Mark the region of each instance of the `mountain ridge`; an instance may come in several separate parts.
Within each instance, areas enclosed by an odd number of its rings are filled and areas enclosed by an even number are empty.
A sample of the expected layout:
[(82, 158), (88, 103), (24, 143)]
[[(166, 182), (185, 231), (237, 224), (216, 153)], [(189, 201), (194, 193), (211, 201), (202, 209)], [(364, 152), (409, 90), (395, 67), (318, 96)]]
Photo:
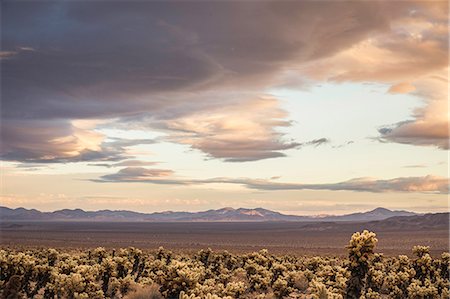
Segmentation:
[(360, 212), (342, 215), (310, 216), (288, 215), (262, 208), (236, 208), (226, 207), (219, 209), (213, 209), (197, 212), (181, 212), (167, 211), (150, 213), (146, 213), (123, 210), (109, 210), (85, 211), (81, 209), (63, 209), (50, 212), (44, 212), (34, 209), (16, 208), (16, 209), (0, 206), (0, 221), (101, 221), (148, 222), (256, 222), (267, 222), (286, 221), (309, 222), (345, 221), (349, 222), (382, 220), (398, 216), (414, 216), (419, 214), (402, 210), (391, 210), (381, 207), (365, 212)]

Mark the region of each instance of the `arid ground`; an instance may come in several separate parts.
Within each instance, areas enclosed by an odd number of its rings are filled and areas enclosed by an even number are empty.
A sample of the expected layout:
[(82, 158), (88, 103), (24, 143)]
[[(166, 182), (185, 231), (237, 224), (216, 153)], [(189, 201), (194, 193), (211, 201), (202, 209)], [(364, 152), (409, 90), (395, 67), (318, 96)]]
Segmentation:
[[(111, 248), (126, 247), (131, 246), (143, 249), (154, 249), (161, 246), (176, 251), (195, 251), (202, 248), (211, 248), (215, 250), (226, 250), (237, 253), (255, 251), (265, 248), (275, 254), (316, 255), (346, 255), (345, 248), (353, 232), (366, 228), (372, 228), (366, 224), (360, 223), (296, 223), (292, 222), (278, 223), (269, 222), (265, 223), (120, 223), (66, 222), (1, 222), (0, 241), (2, 247), (17, 246), (31, 247), (80, 248), (104, 247)], [(436, 255), (449, 250), (449, 233), (447, 229), (430, 229), (408, 230), (393, 228), (371, 229), (376, 232), (379, 240), (377, 251), (382, 252), (386, 255), (411, 254), (411, 248), (415, 245), (426, 245), (431, 247), (431, 254)]]

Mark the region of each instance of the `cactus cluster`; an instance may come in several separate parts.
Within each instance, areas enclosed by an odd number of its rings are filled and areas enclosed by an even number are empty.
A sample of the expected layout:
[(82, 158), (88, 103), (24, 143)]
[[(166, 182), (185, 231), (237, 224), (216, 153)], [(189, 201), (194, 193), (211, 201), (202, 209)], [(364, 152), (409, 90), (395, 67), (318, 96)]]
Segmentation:
[(52, 249), (25, 249), (4, 248), (0, 250), (0, 298), (32, 298), (39, 299), (68, 298), (161, 299), (165, 298), (184, 299), (231, 299), (236, 298), (259, 299), (286, 298), (322, 299), (355, 298), (369, 299), (382, 298), (449, 298), (449, 269), (450, 253), (446, 252), (439, 258), (431, 257), (428, 247), (418, 246), (413, 248), (414, 257), (410, 258), (406, 256), (386, 257), (374, 251), (377, 241), (374, 233), (366, 231), (353, 235), (348, 246), (348, 258), (337, 257), (275, 256), (264, 250), (252, 253), (236, 255), (225, 251), (215, 252), (209, 249), (190, 254), (177, 253), (161, 248), (155, 251), (144, 251), (134, 248), (114, 250), (102, 248), (86, 251), (81, 250), (63, 251)]

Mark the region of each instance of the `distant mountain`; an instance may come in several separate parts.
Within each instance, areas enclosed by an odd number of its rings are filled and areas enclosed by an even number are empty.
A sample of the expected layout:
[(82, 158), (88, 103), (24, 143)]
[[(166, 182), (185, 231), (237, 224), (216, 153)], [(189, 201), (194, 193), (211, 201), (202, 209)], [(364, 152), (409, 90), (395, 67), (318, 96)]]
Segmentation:
[(405, 211), (394, 211), (383, 208), (378, 208), (371, 211), (338, 216), (322, 216), (320, 217), (287, 215), (261, 208), (250, 209), (242, 208), (235, 209), (229, 207), (216, 210), (211, 210), (199, 212), (175, 212), (171, 211), (152, 213), (143, 213), (121, 210), (114, 211), (108, 210), (90, 211), (86, 211), (79, 209), (65, 209), (52, 212), (43, 212), (33, 209), (26, 209), (22, 208), (12, 209), (5, 207), (0, 207), (0, 221), (105, 221), (117, 222), (115, 221), (132, 222), (240, 222), (288, 221), (307, 222), (363, 222), (381, 220), (397, 216), (413, 216), (417, 214)]
[(327, 221), (366, 221), (381, 220), (397, 216), (412, 216), (416, 215), (416, 213), (400, 210), (394, 210), (394, 211), (384, 208), (380, 207), (373, 210), (366, 212), (355, 213), (339, 216), (328, 216), (323, 218)]
[(450, 213), (436, 213), (432, 214), (416, 215), (407, 217), (403, 216), (397, 216), (393, 217), (380, 221), (380, 220), (367, 223), (366, 228), (374, 231), (405, 230), (435, 230), (437, 229), (448, 230), (449, 228)]
[(5, 207), (0, 207), (0, 221), (11, 220), (19, 220), (23, 221), (27, 220), (58, 221), (70, 220), (79, 221), (122, 221), (141, 221), (149, 214), (127, 211), (113, 211), (109, 210), (89, 211), (85, 211), (81, 209), (65, 209), (52, 212), (43, 212), (33, 209), (28, 210), (23, 208), (12, 209)]
[(361, 231), (365, 229), (376, 232), (401, 231), (418, 231), (447, 230), (448, 232), (450, 215), (449, 213), (429, 213), (429, 214), (406, 216), (396, 216), (380, 220), (345, 222), (324, 222), (306, 223), (302, 228), (303, 230), (308, 231), (348, 232)]
[[(302, 216), (285, 215), (278, 212), (267, 210), (262, 208), (248, 209), (243, 208), (235, 209), (227, 207), (217, 210), (211, 210), (194, 213), (185, 213), (173, 212), (171, 216), (173, 220), (179, 221), (198, 222), (196, 221), (208, 222), (227, 221), (225, 222), (240, 221), (297, 221), (308, 220), (308, 217)], [(155, 213), (150, 215), (146, 220), (155, 220)]]

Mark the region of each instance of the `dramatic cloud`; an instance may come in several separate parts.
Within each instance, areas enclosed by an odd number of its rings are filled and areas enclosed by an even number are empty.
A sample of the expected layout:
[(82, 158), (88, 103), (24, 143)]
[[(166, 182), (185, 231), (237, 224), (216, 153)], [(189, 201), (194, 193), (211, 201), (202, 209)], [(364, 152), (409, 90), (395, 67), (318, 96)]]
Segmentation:
[(284, 110), (280, 109), (277, 100), (271, 97), (261, 97), (254, 99), (239, 102), (232, 106), (217, 107), (172, 120), (161, 122), (160, 126), (173, 132), (168, 139), (177, 142), (187, 144), (206, 153), (212, 157), (225, 159), (225, 161), (236, 162), (257, 160), (267, 158), (280, 157), (286, 155), (280, 151), (297, 147), (301, 144), (282, 140), (284, 135), (274, 128), (290, 126), (289, 122), (283, 120), (287, 114)]
[(388, 141), (406, 144), (421, 145), (432, 145), (442, 149), (448, 150), (450, 141), (449, 126), (448, 87), (448, 82), (444, 74), (440, 74), (435, 76), (426, 78), (417, 83), (418, 85), (417, 95), (420, 97), (427, 97), (425, 106), (415, 110), (413, 115), (414, 119), (405, 121), (379, 129), (382, 141)]
[(114, 161), (121, 160), (131, 157), (126, 152), (126, 148), (133, 145), (154, 143), (153, 139), (142, 139), (126, 140), (122, 139), (106, 140), (104, 135), (93, 130), (91, 126), (84, 123), (74, 121), (70, 123), (63, 121), (32, 120), (2, 120), (1, 127), (1, 138), (2, 144), (0, 153), (3, 160), (16, 161), (30, 163), (60, 163), (90, 161)]
[(305, 64), (303, 71), (311, 77), (320, 80), (331, 80), (340, 82), (347, 81), (361, 81), (390, 83), (394, 86), (408, 81), (414, 81), (423, 76), (446, 68), (448, 64), (448, 20), (446, 16), (448, 12), (448, 4), (444, 2), (429, 2), (430, 7), (439, 6), (441, 10), (440, 17), (428, 18), (419, 14), (427, 11), (430, 8), (426, 2), (420, 11), (410, 14), (391, 23), (392, 29), (387, 32), (374, 35), (369, 39), (364, 40), (332, 56), (310, 64)]
[(392, 31), (376, 35), (330, 57), (317, 62), (306, 64), (302, 69), (303, 73), (316, 80), (328, 80), (336, 82), (352, 81), (363, 82), (376, 82), (391, 85), (388, 91), (392, 93), (412, 93), (424, 101), (425, 105), (415, 110), (411, 120), (402, 120), (391, 126), (382, 127), (379, 131), (381, 135), (380, 140), (408, 144), (426, 146), (432, 145), (442, 149), (449, 149), (449, 140), (448, 89), (448, 2), (423, 2), (415, 9), (411, 9), (409, 14), (391, 23)]
[[(288, 115), (280, 108), (277, 100), (262, 100), (267, 89), (276, 85), (285, 86), (302, 81), (300, 77), (319, 78), (324, 71), (336, 81), (371, 79), (388, 80), (395, 84), (405, 81), (404, 73), (410, 78), (438, 68), (446, 62), (444, 17), (446, 5), (441, 3), (367, 1), (359, 2), (332, 2), (325, 4), (311, 1), (175, 2), (96, 2), (74, 1), (9, 2), (2, 3), (2, 49), (1, 58), (2, 102), (2, 159), (20, 161), (72, 161), (122, 159), (121, 153), (111, 153), (103, 145), (102, 137), (91, 130), (78, 131), (72, 120), (115, 119), (117, 126), (124, 122), (152, 130), (167, 130), (170, 140), (191, 146), (204, 152), (209, 156), (227, 161), (246, 161), (285, 156), (284, 150), (296, 147), (298, 143), (284, 139), (278, 128), (289, 126)], [(327, 58), (336, 59), (336, 55), (344, 56), (328, 70)], [(405, 32), (418, 31), (422, 36), (405, 37)], [(255, 117), (241, 112), (254, 106)], [(384, 37), (371, 42), (368, 38), (379, 35)], [(313, 62), (316, 70), (303, 68)], [(355, 55), (355, 47), (367, 46)], [(423, 26), (414, 29), (418, 19)], [(280, 80), (287, 73), (291, 79)], [(359, 69), (348, 69), (358, 64)], [(199, 121), (200, 126), (189, 121)], [(235, 128), (240, 122), (243, 128)]]
[(242, 178), (226, 178), (222, 177), (216, 178), (195, 180), (178, 178), (174, 176), (169, 176), (173, 174), (170, 170), (150, 169), (135, 167), (131, 167), (120, 170), (118, 173), (103, 176), (95, 182), (134, 182), (158, 184), (183, 185), (214, 184), (221, 183), (242, 185), (251, 189), (271, 191), (280, 190), (322, 190), (345, 191), (378, 192), (428, 192), (444, 194), (449, 193), (449, 181), (447, 178), (435, 176), (415, 177), (402, 177), (385, 180), (380, 180), (369, 178), (357, 178), (342, 182), (327, 184), (311, 184), (287, 183), (277, 182), (273, 180)]
[(89, 160), (89, 156), (95, 159), (101, 159), (107, 156), (113, 158), (117, 158), (118, 152), (108, 152), (102, 151), (101, 145), (104, 139), (103, 135), (92, 131), (79, 128), (65, 121), (51, 121), (41, 120), (37, 121), (25, 120), (16, 120), (6, 119), (2, 120), (1, 133), (2, 142), (1, 157), (6, 160), (30, 162), (60, 162), (70, 160)]

